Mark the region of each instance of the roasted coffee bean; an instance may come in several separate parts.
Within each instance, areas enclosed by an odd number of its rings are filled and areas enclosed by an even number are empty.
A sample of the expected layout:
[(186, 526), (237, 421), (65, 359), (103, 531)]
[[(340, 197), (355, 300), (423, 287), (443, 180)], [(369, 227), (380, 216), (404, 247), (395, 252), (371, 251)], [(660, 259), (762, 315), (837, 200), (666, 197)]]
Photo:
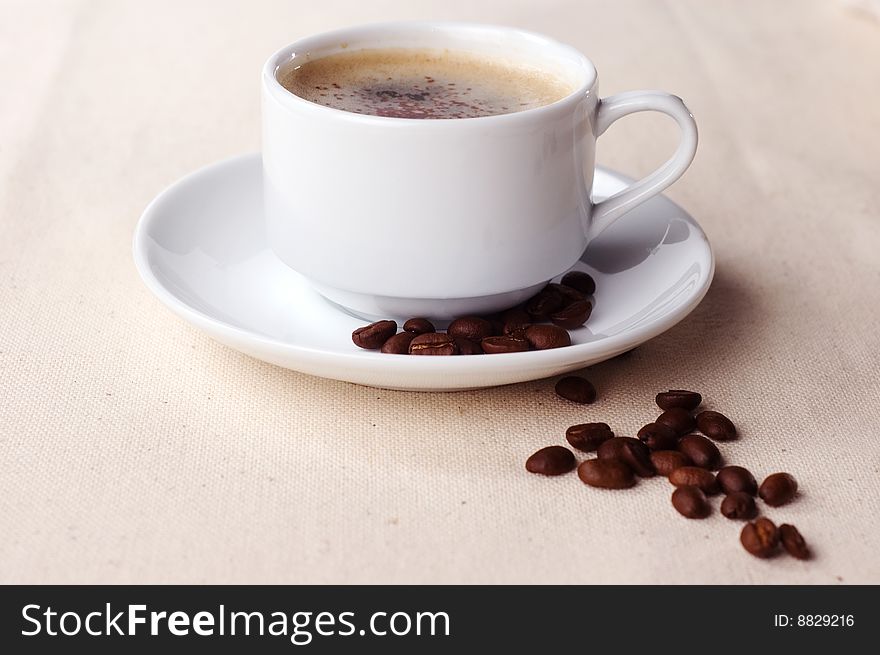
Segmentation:
[(564, 329), (554, 325), (529, 325), (524, 331), (525, 337), (533, 349), (542, 350), (571, 346), (571, 341), (569, 333)]
[(450, 335), (443, 333), (425, 333), (415, 337), (410, 344), (409, 354), (414, 355), (440, 355), (445, 356), (458, 354), (458, 348)]
[(649, 449), (640, 440), (629, 437), (618, 437), (606, 441), (598, 447), (597, 454), (600, 459), (620, 459), (630, 467), (639, 477), (651, 477), (656, 473), (651, 461)]
[(757, 493), (757, 484), (753, 475), (745, 468), (738, 466), (725, 466), (718, 471), (716, 477), (723, 491), (729, 494), (736, 492), (744, 492), (753, 496)]
[(696, 419), (696, 425), (698, 430), (706, 436), (718, 441), (727, 441), (736, 439), (737, 433), (735, 426), (727, 417), (718, 412), (706, 410), (697, 414)]
[(400, 332), (386, 340), (381, 349), (381, 353), (392, 354), (408, 354), (410, 344), (417, 335), (411, 332)]
[(484, 352), (488, 354), (521, 352), (530, 350), (529, 342), (524, 337), (517, 334), (487, 337), (482, 340), (480, 344)]
[(674, 470), (683, 466), (689, 466), (693, 464), (691, 460), (685, 454), (675, 450), (655, 450), (650, 453), (650, 459), (658, 474), (664, 476), (669, 476)]
[(591, 382), (584, 378), (575, 376), (568, 376), (560, 379), (555, 386), (555, 391), (557, 395), (567, 400), (580, 404), (590, 404), (596, 401), (597, 395), (596, 389)]
[(574, 454), (565, 447), (555, 445), (543, 448), (534, 453), (527, 459), (525, 467), (527, 471), (534, 473), (551, 476), (561, 475), (574, 469), (576, 465), (576, 460)]
[(501, 314), (500, 319), (503, 334), (511, 334), (522, 330), (532, 323), (532, 317), (527, 313), (522, 305), (517, 306), (507, 310)]
[(420, 317), (415, 317), (407, 320), (403, 325), (403, 331), (414, 333), (415, 335), (434, 332), (436, 331), (434, 325), (427, 319)]
[(808, 546), (800, 533), (795, 526), (788, 524), (781, 524), (779, 528), (780, 539), (783, 547), (789, 554), (798, 559), (809, 559), (811, 555)]
[(455, 320), (450, 323), (447, 329), (447, 333), (454, 338), (457, 337), (468, 339), (475, 341), (479, 341), (486, 337), (494, 335), (492, 325), (489, 321), (479, 317), (463, 317)]
[(579, 301), (587, 300), (589, 296), (572, 287), (556, 283), (549, 283), (547, 286), (561, 295), (565, 303), (568, 304)]
[(693, 461), (694, 465), (711, 470), (718, 469), (721, 464), (721, 455), (717, 447), (708, 439), (700, 435), (687, 435), (680, 439), (676, 449), (685, 454)]
[(382, 320), (369, 325), (357, 328), (352, 334), (352, 340), (355, 345), (365, 349), (378, 349), (391, 337), (397, 332), (397, 325), (395, 321), (391, 320)]
[(575, 329), (583, 325), (589, 317), (592, 311), (592, 305), (589, 301), (581, 300), (569, 304), (551, 315), (550, 320), (557, 326), (567, 329)]
[(591, 459), (581, 463), (578, 467), (577, 472), (578, 476), (585, 484), (595, 487), (611, 489), (621, 489), (631, 487), (635, 484), (636, 480), (630, 467), (620, 459)]
[(735, 491), (728, 494), (723, 500), (721, 504), (721, 512), (726, 518), (746, 520), (752, 519), (757, 513), (757, 507), (754, 498), (746, 492), (742, 491)]
[(689, 411), (677, 407), (673, 407), (663, 412), (655, 421), (655, 422), (667, 425), (675, 431), (680, 436), (690, 433), (694, 428), (696, 424), (695, 420)]
[(720, 488), (717, 482), (714, 474), (707, 470), (696, 466), (684, 466), (676, 469), (668, 476), (669, 480), (673, 485), (678, 487), (689, 486), (694, 486), (698, 488), (707, 495), (713, 495), (719, 492)]
[(674, 449), (678, 442), (679, 437), (675, 430), (665, 424), (659, 423), (649, 423), (641, 428), (637, 434), (638, 438), (647, 445), (650, 450), (667, 450)]
[(594, 451), (604, 442), (614, 437), (614, 433), (608, 424), (599, 422), (600, 423), (589, 423), (570, 426), (566, 431), (566, 439), (574, 448), (586, 452)]
[(570, 271), (563, 276), (560, 282), (563, 285), (574, 288), (586, 295), (591, 295), (595, 292), (596, 286), (594, 279), (587, 273), (579, 271)]
[(779, 543), (779, 532), (774, 523), (768, 519), (759, 517), (756, 521), (746, 524), (741, 532), (740, 539), (742, 546), (751, 554), (760, 558), (768, 558), (776, 553)]
[(762, 482), (758, 491), (759, 496), (769, 505), (774, 506), (779, 506), (788, 503), (793, 499), (797, 492), (798, 486), (794, 477), (787, 473), (774, 473), (769, 476)]
[(479, 343), (472, 341), (469, 339), (459, 337), (455, 337), (453, 340), (458, 349), (458, 355), (472, 355), (483, 354), (483, 351)]
[(673, 506), (679, 513), (687, 518), (694, 519), (699, 519), (707, 517), (710, 514), (711, 508), (705, 494), (697, 486), (683, 486), (677, 488), (673, 493), (671, 498)]
[(694, 410), (702, 402), (702, 395), (696, 392), (684, 390), (670, 390), (657, 394), (655, 399), (656, 403), (661, 409), (666, 410), (673, 408), (679, 408), (690, 411)]
[(546, 287), (525, 303), (525, 311), (535, 320), (546, 320), (553, 313), (562, 308), (565, 303), (565, 301), (560, 293), (550, 287)]

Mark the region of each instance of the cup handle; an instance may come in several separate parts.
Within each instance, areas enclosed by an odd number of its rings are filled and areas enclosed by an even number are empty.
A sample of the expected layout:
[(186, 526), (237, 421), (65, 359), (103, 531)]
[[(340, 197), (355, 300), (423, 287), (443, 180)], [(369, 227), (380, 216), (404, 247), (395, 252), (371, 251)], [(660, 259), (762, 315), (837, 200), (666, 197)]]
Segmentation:
[(619, 94), (600, 100), (596, 120), (596, 137), (601, 136), (614, 121), (633, 113), (647, 111), (658, 111), (671, 117), (678, 123), (681, 134), (678, 148), (671, 158), (655, 171), (632, 185), (593, 206), (589, 238), (595, 237), (626, 212), (666, 189), (680, 177), (690, 165), (695, 155), (698, 139), (697, 127), (692, 115), (680, 98), (662, 91), (634, 91)]

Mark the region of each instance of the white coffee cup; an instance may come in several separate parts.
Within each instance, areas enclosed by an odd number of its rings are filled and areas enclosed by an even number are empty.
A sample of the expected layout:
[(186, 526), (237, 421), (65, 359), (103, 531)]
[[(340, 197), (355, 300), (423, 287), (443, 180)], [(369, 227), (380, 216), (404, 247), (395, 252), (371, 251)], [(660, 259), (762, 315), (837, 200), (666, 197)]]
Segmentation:
[[(540, 35), (507, 27), (443, 22), (382, 23), (345, 29), (305, 38), (278, 51), (267, 60), (262, 73), (264, 194), (268, 241), (280, 259), (304, 276), (326, 298), (361, 316), (445, 318), (501, 310), (524, 300), (579, 260), (589, 241), (626, 212), (664, 190), (681, 176), (694, 158), (698, 132), (692, 116), (680, 98), (661, 91), (636, 91), (599, 99), (595, 66), (577, 50)], [(291, 61), (314, 59), (342, 51), (387, 47), (443, 48), (528, 63), (570, 82), (571, 92), (561, 100), (522, 112), (474, 118), (427, 120), (380, 117), (343, 111), (309, 102), (285, 89), (275, 77), (279, 67)], [(591, 197), (596, 140), (617, 118), (648, 109), (674, 117), (682, 132), (676, 153), (658, 170), (605, 201), (593, 202)]]

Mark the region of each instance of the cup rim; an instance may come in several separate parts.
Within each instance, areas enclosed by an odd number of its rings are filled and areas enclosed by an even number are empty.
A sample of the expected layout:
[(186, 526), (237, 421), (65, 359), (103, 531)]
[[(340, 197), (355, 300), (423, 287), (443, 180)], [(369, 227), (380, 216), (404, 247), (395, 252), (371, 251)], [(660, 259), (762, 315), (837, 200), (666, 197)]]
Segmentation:
[[(398, 125), (431, 127), (468, 125), (527, 120), (560, 110), (566, 110), (593, 92), (597, 82), (597, 70), (592, 61), (574, 47), (537, 32), (487, 23), (448, 21), (393, 21), (389, 22), (377, 22), (340, 28), (301, 38), (277, 50), (265, 62), (262, 72), (262, 88), (275, 99), (290, 109), (311, 112), (336, 119), (390, 126)], [(500, 33), (541, 44), (550, 49), (567, 54), (568, 58), (575, 61), (584, 75), (582, 80), (565, 96), (549, 104), (509, 113), (475, 117), (430, 119), (391, 117), (357, 113), (318, 104), (296, 95), (281, 85), (276, 76), (277, 69), (300, 50), (314, 48), (318, 42), (345, 42), (364, 32), (375, 32), (408, 30), (425, 32), (437, 30), (469, 32), (483, 31)]]

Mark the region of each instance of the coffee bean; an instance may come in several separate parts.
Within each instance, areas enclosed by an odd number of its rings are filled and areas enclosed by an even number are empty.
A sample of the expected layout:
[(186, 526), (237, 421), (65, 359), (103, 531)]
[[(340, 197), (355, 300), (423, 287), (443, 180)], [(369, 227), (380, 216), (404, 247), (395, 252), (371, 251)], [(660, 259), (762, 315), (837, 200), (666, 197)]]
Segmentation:
[(632, 487), (636, 482), (633, 472), (627, 464), (618, 459), (591, 459), (581, 463), (578, 467), (577, 472), (578, 476), (585, 484), (595, 487), (611, 489), (620, 489)]
[(463, 317), (455, 320), (450, 323), (447, 329), (447, 333), (454, 338), (457, 337), (478, 341), (493, 334), (492, 324), (488, 321), (479, 317)]
[(525, 310), (523, 306), (520, 305), (507, 310), (501, 314), (500, 319), (503, 334), (511, 334), (522, 330), (532, 323), (532, 318)]
[(563, 276), (560, 282), (563, 285), (574, 288), (586, 295), (591, 295), (595, 292), (596, 286), (594, 279), (587, 273), (579, 271), (570, 271)]
[(673, 407), (663, 412), (655, 421), (655, 422), (667, 425), (675, 431), (680, 436), (690, 433), (696, 425), (695, 420), (689, 411), (677, 407)]
[(415, 337), (410, 344), (409, 354), (414, 355), (428, 355), (432, 356), (441, 355), (445, 356), (458, 354), (458, 348), (451, 337), (447, 334), (443, 333), (425, 333)]
[(600, 423), (589, 423), (570, 426), (566, 431), (566, 439), (574, 448), (586, 452), (594, 451), (604, 442), (614, 437), (614, 433), (608, 424), (599, 422)]
[(549, 446), (539, 450), (530, 456), (526, 462), (526, 470), (530, 472), (544, 475), (553, 476), (564, 474), (574, 469), (576, 465), (576, 460), (574, 454), (566, 448), (561, 446)]
[(768, 558), (775, 554), (779, 544), (779, 532), (774, 523), (768, 519), (764, 518), (760, 518), (745, 525), (741, 533), (740, 538), (741, 543), (745, 549), (751, 554), (760, 558)]
[(690, 411), (694, 410), (702, 402), (702, 395), (696, 392), (684, 390), (670, 390), (657, 394), (655, 399), (656, 403), (661, 409), (666, 410), (673, 408), (679, 408)]
[(565, 303), (568, 304), (580, 301), (589, 300), (587, 295), (572, 287), (556, 283), (551, 283), (546, 286), (555, 291), (561, 295)]
[(757, 513), (757, 508), (754, 498), (746, 492), (742, 491), (735, 491), (728, 494), (723, 500), (721, 504), (721, 512), (726, 518), (747, 520), (753, 518)]
[(698, 488), (694, 486), (684, 486), (676, 488), (671, 497), (673, 506), (679, 513), (687, 518), (694, 519), (699, 519), (707, 517), (710, 514), (711, 508), (705, 494)]
[(655, 450), (650, 453), (650, 459), (658, 474), (664, 476), (669, 476), (674, 470), (683, 466), (689, 466), (693, 464), (689, 457), (683, 453), (673, 450)]
[(757, 484), (753, 475), (745, 468), (738, 466), (725, 466), (719, 470), (716, 476), (719, 484), (725, 493), (744, 492), (753, 496), (757, 493)]
[(736, 429), (733, 423), (721, 413), (707, 410), (699, 413), (696, 417), (696, 425), (700, 432), (714, 440), (725, 441), (736, 439), (737, 435)]
[(798, 486), (794, 477), (787, 473), (774, 473), (769, 476), (762, 482), (758, 491), (759, 496), (769, 505), (774, 506), (779, 506), (788, 503), (793, 499), (797, 492)]
[(455, 337), (453, 340), (458, 349), (458, 355), (472, 355), (483, 354), (483, 351), (479, 343), (460, 337)]
[(789, 554), (798, 559), (809, 559), (811, 555), (810, 551), (805, 541), (800, 533), (795, 526), (788, 524), (783, 524), (779, 526), (780, 539), (783, 547)]
[(597, 454), (600, 459), (620, 459), (630, 467), (632, 471), (641, 477), (652, 477), (656, 472), (651, 461), (649, 449), (640, 440), (629, 437), (619, 437), (605, 441), (598, 447)]
[(715, 477), (710, 471), (696, 466), (685, 466), (675, 469), (668, 477), (670, 482), (676, 487), (691, 486), (699, 488), (702, 492), (708, 495), (713, 495), (719, 492), (720, 489)]
[(386, 340), (381, 349), (381, 353), (392, 354), (408, 354), (410, 344), (417, 335), (411, 332), (400, 332)]
[(575, 376), (568, 376), (560, 379), (555, 386), (555, 391), (557, 395), (567, 400), (580, 404), (590, 404), (596, 401), (597, 395), (596, 389), (589, 381), (584, 378)]
[(527, 302), (525, 306), (526, 312), (535, 320), (546, 320), (553, 313), (562, 308), (565, 302), (561, 294), (549, 287), (545, 287)]
[(521, 352), (528, 351), (530, 347), (529, 343), (524, 336), (515, 334), (503, 336), (495, 336), (484, 338), (481, 342), (481, 346), (484, 352), (488, 354)]
[(708, 439), (700, 435), (688, 435), (681, 438), (676, 449), (686, 455), (693, 461), (694, 465), (711, 470), (719, 468), (721, 461), (721, 455), (717, 447)]
[(583, 325), (589, 317), (592, 311), (592, 304), (588, 301), (582, 300), (571, 303), (559, 310), (553, 313), (550, 317), (553, 324), (566, 329), (575, 329)]
[(571, 345), (571, 341), (570, 336), (566, 330), (557, 326), (551, 325), (530, 325), (524, 330), (525, 336), (532, 348), (539, 350), (543, 350), (569, 346)]
[(407, 320), (403, 325), (403, 331), (414, 333), (415, 335), (434, 332), (436, 331), (434, 325), (427, 319), (419, 317), (415, 317)]
[(647, 445), (650, 450), (667, 450), (674, 449), (678, 442), (679, 437), (675, 430), (664, 424), (660, 423), (649, 423), (641, 428), (637, 434), (638, 438)]
[(378, 349), (391, 337), (397, 332), (397, 325), (395, 321), (389, 320), (382, 320), (369, 325), (357, 328), (352, 334), (352, 340), (355, 345), (365, 349)]

